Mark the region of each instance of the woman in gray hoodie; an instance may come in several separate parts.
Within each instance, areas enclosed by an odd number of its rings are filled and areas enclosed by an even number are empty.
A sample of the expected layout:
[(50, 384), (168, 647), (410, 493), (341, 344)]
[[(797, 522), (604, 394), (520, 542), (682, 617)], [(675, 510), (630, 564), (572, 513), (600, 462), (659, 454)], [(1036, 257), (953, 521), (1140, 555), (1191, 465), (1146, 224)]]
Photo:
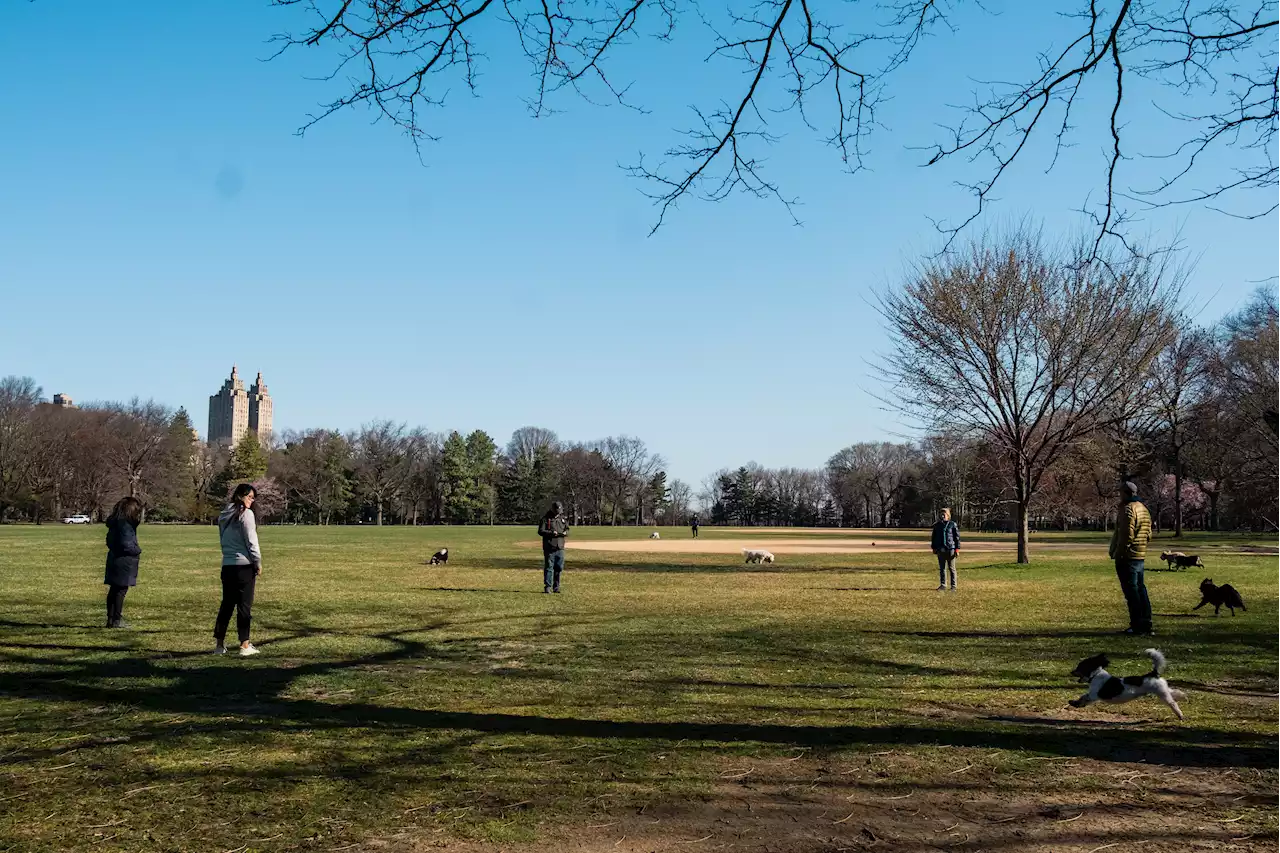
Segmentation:
[(251, 611), (257, 578), (261, 573), (261, 557), (252, 505), (257, 494), (251, 484), (241, 484), (235, 489), (230, 502), (220, 514), (218, 521), (222, 554), (221, 582), (222, 586), (222, 599), (215, 626), (216, 654), (226, 654), (225, 639), (232, 611), (237, 613), (237, 629), (241, 656), (257, 655), (258, 651), (250, 642)]

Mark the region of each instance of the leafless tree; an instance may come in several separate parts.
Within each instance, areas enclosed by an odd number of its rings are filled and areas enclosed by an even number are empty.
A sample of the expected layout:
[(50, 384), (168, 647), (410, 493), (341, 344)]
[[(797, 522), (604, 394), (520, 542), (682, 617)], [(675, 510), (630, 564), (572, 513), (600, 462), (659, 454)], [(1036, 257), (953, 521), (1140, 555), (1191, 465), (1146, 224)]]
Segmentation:
[(106, 460), (116, 473), (129, 496), (147, 496), (162, 475), (172, 410), (152, 400), (143, 401), (135, 397), (126, 404), (110, 403), (93, 406), (108, 414), (104, 432)]
[(1200, 400), (1209, 365), (1211, 348), (1208, 336), (1204, 331), (1181, 324), (1175, 328), (1175, 336), (1156, 358), (1152, 372), (1154, 388), (1154, 408), (1174, 478), (1174, 538), (1181, 537), (1183, 529), (1183, 481), (1185, 477), (1186, 447), (1196, 436), (1189, 426), (1195, 407)]
[(441, 484), (441, 461), (443, 440), (440, 435), (419, 428), (410, 432), (406, 439), (406, 472), (402, 491), (409, 508), (407, 515), (411, 524), (418, 525), (420, 508), (426, 507), (431, 520), (438, 520), (443, 496)]
[(505, 455), (513, 463), (520, 461), (530, 464), (534, 462), (539, 450), (551, 453), (559, 452), (560, 446), (559, 439), (554, 431), (541, 427), (525, 426), (514, 431), (506, 447)]
[(32, 414), (42, 398), (42, 389), (29, 377), (8, 376), (0, 380), (0, 523), (4, 520), (7, 510), (18, 496), (24, 481), (31, 454), (31, 445), (35, 438), (32, 426)]
[(405, 425), (383, 420), (364, 425), (351, 439), (354, 455), (357, 487), (360, 493), (375, 506), (377, 525), (382, 526), (385, 506), (397, 498), (406, 476), (405, 459), (406, 444)]
[[(979, 0), (903, 0), (819, 6), (808, 0), (731, 1), (726, 8), (667, 0), (544, 0), (540, 5), (506, 0), (273, 0), (305, 14), (277, 38), (279, 48), (332, 49), (337, 93), (301, 130), (345, 108), (366, 107), (419, 142), (435, 138), (428, 115), (454, 83), (476, 92), (479, 62), (486, 52), (523, 55), (533, 78), (528, 104), (534, 117), (549, 113), (560, 92), (644, 110), (629, 97), (630, 81), (621, 69), (627, 50), (642, 37), (698, 43), (708, 60), (742, 70), (741, 81), (714, 97), (715, 105), (693, 105), (693, 124), (654, 166), (641, 157), (628, 171), (645, 182), (659, 210), (654, 230), (685, 196), (718, 201), (736, 192), (777, 199), (792, 211), (792, 201), (762, 170), (761, 151), (778, 139), (772, 125), (788, 114), (833, 147), (844, 170), (864, 169), (881, 104), (893, 94), (893, 78), (934, 37), (968, 38), (983, 33), (989, 12)], [(967, 185), (974, 195), (973, 209), (954, 223), (936, 223), (951, 239), (984, 212), (1015, 163), (1032, 156), (1041, 137), (1053, 151), (1050, 170), (1062, 149), (1083, 142), (1106, 141), (1095, 203), (1080, 202), (1097, 223), (1095, 253), (1106, 235), (1123, 236), (1123, 225), (1133, 212), (1162, 205), (1219, 205), (1241, 196), (1238, 215), (1258, 218), (1275, 210), (1277, 107), (1276, 1), (1272, 0), (1074, 0), (1061, 6), (1053, 44), (1028, 40), (1002, 44), (1013, 70), (1013, 81), (982, 85), (940, 142), (913, 141), (930, 151), (926, 163), (979, 161), (980, 177)], [(1163, 149), (1132, 135), (1130, 126), (1167, 123)], [(1126, 160), (1141, 157), (1157, 176), (1151, 185), (1123, 174)], [(912, 91), (925, 111), (943, 108)], [(1106, 108), (1086, 110), (1082, 103), (1101, 99)], [(701, 22), (692, 28), (676, 26), (689, 15)], [(658, 70), (641, 62), (632, 77)], [(950, 75), (973, 78), (960, 66)]]
[(690, 485), (681, 479), (673, 479), (670, 484), (670, 500), (667, 512), (668, 523), (678, 525), (687, 523), (691, 514), (693, 493)]
[(611, 472), (611, 493), (612, 501), (611, 524), (616, 526), (619, 522), (628, 495), (635, 495), (654, 474), (663, 467), (662, 457), (650, 453), (643, 439), (624, 435), (606, 438), (601, 444), (601, 452)]
[(1172, 338), (1179, 280), (1167, 257), (1155, 259), (1138, 254), (1090, 260), (1091, 245), (1069, 251), (1047, 249), (1037, 235), (1023, 230), (1005, 239), (992, 238), (974, 242), (964, 254), (927, 263), (914, 270), (902, 287), (883, 296), (879, 305), (895, 343), (881, 366), (893, 389), (887, 402), (924, 427), (991, 441), (1003, 453), (1012, 470), (1017, 511), (1018, 562), (1028, 563), (1028, 514), (1042, 477), (1063, 455), (1106, 424), (1128, 415), (1127, 407), (1141, 404), (1131, 392)]

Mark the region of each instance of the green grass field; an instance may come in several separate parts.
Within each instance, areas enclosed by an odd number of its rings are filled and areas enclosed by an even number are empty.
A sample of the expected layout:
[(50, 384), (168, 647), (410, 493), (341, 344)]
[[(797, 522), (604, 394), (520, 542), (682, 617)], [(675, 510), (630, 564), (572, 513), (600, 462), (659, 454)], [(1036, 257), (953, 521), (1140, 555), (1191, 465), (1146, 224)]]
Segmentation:
[[(1187, 693), (1182, 724), (1156, 699), (1076, 711), (1065, 704), (1082, 690), (1067, 674), (1079, 659), (1106, 650), (1118, 675), (1146, 672), (1145, 640), (1114, 635), (1125, 622), (1123, 603), (1101, 536), (1037, 534), (1034, 542), (1074, 542), (1078, 549), (1041, 552), (1029, 568), (977, 553), (962, 557), (959, 593), (937, 593), (931, 554), (785, 554), (775, 566), (744, 566), (733, 555), (628, 553), (646, 529), (577, 529), (579, 539), (619, 539), (619, 552), (569, 552), (563, 595), (541, 595), (540, 554), (531, 528), (263, 528), (264, 569), (255, 606), (256, 659), (210, 656), (220, 560), (214, 528), (143, 526), (141, 581), (125, 603), (132, 630), (104, 630), (103, 527), (0, 527), (0, 851), (570, 850), (574, 851), (1099, 850), (1274, 849), (1277, 824), (1277, 558), (1234, 552), (1270, 540), (1192, 538), (1209, 565), (1204, 572), (1147, 572), (1160, 646), (1170, 660), (1169, 680)], [(1203, 575), (1237, 586), (1250, 609), (1233, 617), (1191, 610)], [(776, 538), (797, 532), (703, 530), (703, 537)], [(443, 544), (452, 550), (447, 569), (422, 565)]]

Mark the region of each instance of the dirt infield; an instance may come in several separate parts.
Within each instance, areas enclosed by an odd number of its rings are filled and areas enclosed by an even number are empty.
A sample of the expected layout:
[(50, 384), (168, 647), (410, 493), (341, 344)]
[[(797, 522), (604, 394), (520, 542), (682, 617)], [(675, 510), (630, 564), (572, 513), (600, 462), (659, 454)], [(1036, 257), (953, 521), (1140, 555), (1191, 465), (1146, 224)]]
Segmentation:
[[(824, 538), (807, 541), (799, 537), (783, 539), (659, 539), (592, 541), (571, 541), (565, 546), (570, 549), (638, 553), (740, 554), (743, 549), (765, 549), (777, 554), (859, 554), (881, 552), (929, 552), (928, 542), (919, 540)], [(1013, 552), (1017, 550), (1014, 542), (977, 542), (964, 544), (964, 552)], [(1063, 543), (1057, 546), (1041, 545), (1036, 546), (1090, 550), (1100, 546)]]

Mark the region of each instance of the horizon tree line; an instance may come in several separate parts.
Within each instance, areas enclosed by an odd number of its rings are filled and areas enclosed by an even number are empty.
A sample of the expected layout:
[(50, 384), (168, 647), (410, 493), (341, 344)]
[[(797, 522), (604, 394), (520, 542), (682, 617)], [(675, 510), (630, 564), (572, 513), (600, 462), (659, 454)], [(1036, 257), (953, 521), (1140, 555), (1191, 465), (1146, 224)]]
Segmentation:
[(1089, 245), (1052, 247), (1038, 234), (1021, 229), (1008, 236), (975, 240), (966, 250), (922, 264), (879, 303), (894, 346), (884, 357), (885, 403), (913, 421), (922, 437), (916, 442), (857, 442), (835, 452), (822, 469), (766, 469), (752, 462), (711, 474), (698, 489), (667, 477), (665, 461), (638, 437), (623, 435), (592, 441), (565, 441), (548, 428), (518, 428), (502, 448), (485, 430), (437, 432), (387, 420), (374, 420), (355, 430), (303, 429), (261, 439), (250, 432), (233, 449), (197, 440), (188, 413), (137, 398), (73, 408), (49, 404), (32, 378), (11, 376), (0, 381), (0, 519), (42, 522), (74, 509), (99, 519), (120, 495), (142, 498), (150, 520), (210, 522), (237, 482), (254, 482), (263, 520), (315, 524), (531, 524), (554, 498), (563, 502), (573, 524), (684, 525), (696, 511), (706, 525), (910, 527), (928, 525), (945, 505), (965, 528), (1016, 532), (1019, 562), (1028, 562), (1031, 529), (1106, 529), (1115, 513), (1118, 481), (1136, 480), (1158, 526), (1180, 536), (1185, 528), (1277, 530), (1278, 436), (1277, 293), (1260, 287), (1245, 306), (1210, 327), (1198, 327), (1179, 309), (1181, 273), (1166, 256), (1130, 252), (1102, 257)]

